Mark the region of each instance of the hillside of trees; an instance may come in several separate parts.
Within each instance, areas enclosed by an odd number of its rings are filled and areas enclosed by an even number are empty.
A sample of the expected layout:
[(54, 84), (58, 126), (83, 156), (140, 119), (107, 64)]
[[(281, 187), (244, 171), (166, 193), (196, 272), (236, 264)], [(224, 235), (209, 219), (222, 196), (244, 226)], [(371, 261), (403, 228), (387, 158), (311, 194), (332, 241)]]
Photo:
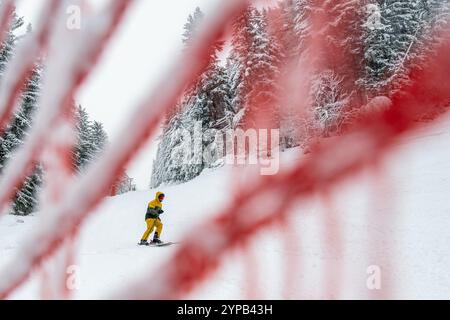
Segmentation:
[[(307, 150), (308, 141), (313, 137), (327, 137), (340, 134), (348, 121), (356, 116), (362, 107), (377, 101), (388, 105), (390, 97), (408, 83), (411, 69), (420, 67), (423, 60), (433, 54), (432, 49), (445, 35), (438, 33), (447, 25), (450, 14), (449, 0), (348, 0), (339, 2), (319, 0), (281, 0), (275, 6), (267, 8), (251, 7), (233, 22), (233, 33), (227, 43), (217, 43), (212, 50), (209, 66), (194, 84), (187, 89), (177, 104), (166, 117), (151, 177), (150, 187), (186, 182), (197, 176), (205, 169), (220, 165), (220, 159), (194, 159), (198, 154), (183, 147), (187, 140), (180, 129), (193, 135), (199, 130), (204, 134), (202, 142), (205, 146), (215, 141), (205, 133), (210, 129), (222, 130), (252, 127), (252, 115), (262, 113), (269, 115), (271, 126), (280, 129), (280, 144), (283, 149), (300, 146)], [(297, 106), (286, 105), (279, 97), (295, 94), (296, 88), (282, 88), (277, 80), (306, 57), (317, 62), (310, 78), (309, 94), (304, 97), (306, 108), (300, 112)], [(188, 48), (204, 15), (198, 7), (188, 18), (183, 35), (183, 43)], [(310, 47), (314, 41), (321, 41), (322, 47), (320, 53)], [(314, 17), (326, 17), (319, 26), (314, 25)], [(182, 160), (187, 158), (191, 159), (188, 164)], [(256, 105), (260, 110), (250, 110)], [(194, 128), (201, 121), (201, 128)]]
[[(31, 75), (23, 87), (20, 98), (20, 104), (12, 119), (0, 137), (0, 174), (5, 166), (11, 159), (14, 150), (22, 145), (29, 129), (33, 124), (34, 115), (37, 109), (42, 80), (45, 75), (45, 61), (41, 61), (34, 69)], [(97, 158), (108, 142), (108, 136), (101, 123), (91, 119), (86, 109), (74, 102), (73, 107), (75, 126), (78, 139), (72, 154), (74, 173), (81, 173), (86, 166)], [(45, 174), (45, 169), (41, 163), (37, 163), (31, 175), (27, 177), (23, 185), (17, 189), (10, 212), (16, 215), (27, 215), (39, 209), (39, 190), (43, 183), (43, 178)], [(0, 87), (2, 83), (2, 77), (9, 62), (14, 55), (14, 49), (25, 35), (20, 35), (19, 29), (24, 25), (24, 19), (13, 12), (12, 22), (4, 41), (1, 45), (0, 52)], [(132, 179), (125, 175), (113, 188), (115, 194), (129, 191), (135, 188)], [(32, 32), (30, 25), (27, 32)]]

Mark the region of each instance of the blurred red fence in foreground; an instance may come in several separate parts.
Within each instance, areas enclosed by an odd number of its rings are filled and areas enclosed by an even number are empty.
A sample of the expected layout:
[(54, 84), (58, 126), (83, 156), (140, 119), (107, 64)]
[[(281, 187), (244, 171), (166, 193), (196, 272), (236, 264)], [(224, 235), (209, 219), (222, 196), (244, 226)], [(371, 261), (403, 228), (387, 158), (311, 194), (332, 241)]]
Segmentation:
[[(170, 261), (163, 266), (157, 278), (152, 274), (143, 274), (142, 278), (112, 295), (113, 298), (144, 299), (182, 298), (219, 267), (226, 253), (248, 241), (259, 231), (287, 218), (290, 213), (289, 209), (295, 202), (327, 189), (364, 168), (377, 162), (395, 143), (399, 137), (417, 127), (416, 116), (450, 103), (450, 86), (448, 79), (450, 68), (450, 43), (445, 43), (436, 49), (437, 55), (427, 62), (427, 66), (412, 72), (410, 85), (392, 99), (393, 105), (390, 109), (370, 111), (351, 121), (343, 135), (329, 143), (325, 141), (311, 147), (311, 155), (304, 161), (273, 176), (256, 176), (251, 184), (237, 190), (229, 203), (242, 205), (224, 208), (212, 219), (200, 226), (207, 241), (196, 241), (198, 235), (195, 231), (183, 241)], [(155, 90), (134, 109), (120, 135), (121, 139), (111, 143), (98, 162), (90, 166), (80, 178), (48, 182), (49, 189), (41, 223), (19, 249), (15, 258), (0, 271), (0, 298), (6, 298), (28, 279), (31, 272), (57, 253), (66, 238), (76, 237), (82, 224), (107, 194), (126, 166), (156, 131), (163, 115), (175, 104), (187, 85), (194, 82), (207, 66), (210, 47), (218, 40), (225, 38), (230, 30), (231, 21), (246, 9), (248, 1), (234, 0), (220, 6), (215, 15), (207, 19), (192, 46), (159, 83)], [(77, 33), (64, 31), (65, 2), (48, 0), (43, 9), (42, 20), (23, 48), (26, 64), (20, 67), (20, 71), (7, 76), (0, 96), (0, 124), (4, 127), (13, 112), (19, 84), (25, 80), (34, 62), (45, 52), (49, 63), (37, 120), (26, 143), (18, 150), (14, 162), (9, 163), (0, 179), (0, 204), (3, 208), (9, 204), (14, 188), (19, 186), (34, 162), (47, 154), (66, 156), (64, 143), (58, 150), (58, 143), (48, 139), (60, 129), (72, 98), (94, 68), (115, 33), (132, 2), (127, 0), (109, 1), (101, 13), (102, 23), (96, 23), (99, 15), (87, 14), (83, 28)], [(289, 89), (307, 79), (308, 61), (304, 61), (278, 82)], [(70, 172), (69, 163), (63, 160), (49, 163), (53, 170), (57, 168)], [(255, 203), (263, 203), (269, 193), (278, 195), (270, 206), (260, 206), (255, 211)], [(8, 26), (7, 14), (0, 12), (2, 35)], [(295, 93), (295, 102), (300, 108), (304, 103), (301, 94)], [(46, 179), (59, 179), (54, 171)], [(259, 105), (252, 105), (251, 112), (257, 112)], [(324, 45), (317, 41), (311, 47)], [(265, 102), (254, 99), (255, 104)], [(52, 197), (51, 192), (61, 192)], [(339, 288), (329, 288), (339, 293)], [(1, 10), (9, 10), (6, 4)], [(5, 1), (9, 6), (13, 1)], [(24, 59), (18, 55), (15, 59)]]

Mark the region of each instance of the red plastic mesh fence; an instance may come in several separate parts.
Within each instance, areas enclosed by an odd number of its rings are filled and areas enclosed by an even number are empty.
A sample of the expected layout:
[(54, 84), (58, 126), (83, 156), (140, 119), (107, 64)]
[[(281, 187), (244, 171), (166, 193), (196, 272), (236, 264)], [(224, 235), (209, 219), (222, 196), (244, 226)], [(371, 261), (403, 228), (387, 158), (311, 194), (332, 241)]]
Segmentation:
[[(411, 71), (411, 84), (392, 98), (393, 104), (388, 110), (368, 112), (353, 120), (348, 126), (346, 133), (330, 142), (324, 141), (320, 144), (311, 146), (311, 155), (302, 162), (273, 176), (255, 176), (252, 183), (238, 189), (229, 203), (234, 204), (219, 211), (215, 217), (200, 226), (207, 241), (196, 241), (198, 234), (193, 232), (183, 240), (171, 259), (159, 269), (164, 270), (155, 280), (154, 274), (143, 274), (141, 278), (111, 296), (115, 298), (144, 299), (181, 298), (216, 271), (228, 252), (246, 243), (258, 232), (280, 221), (287, 221), (294, 203), (324, 190), (329, 190), (333, 185), (373, 164), (383, 157), (401, 136), (417, 127), (416, 115), (431, 112), (450, 102), (450, 90), (447, 80), (450, 69), (450, 43), (445, 43), (436, 50), (437, 54), (427, 62), (427, 66)], [(163, 114), (176, 103), (186, 86), (194, 82), (207, 66), (211, 45), (226, 36), (230, 29), (230, 22), (247, 8), (248, 2), (235, 0), (222, 5), (215, 16), (208, 19), (191, 47), (161, 81), (159, 86), (135, 109), (123, 129), (120, 140), (112, 142), (97, 163), (91, 165), (83, 175), (75, 179), (65, 179), (49, 183), (49, 203), (44, 209), (42, 222), (19, 249), (15, 258), (0, 271), (0, 298), (6, 298), (27, 280), (33, 270), (57, 253), (65, 239), (77, 236), (80, 226), (102, 200), (127, 165), (156, 130)], [(18, 85), (26, 79), (34, 62), (45, 52), (48, 56), (48, 76), (43, 90), (42, 105), (28, 140), (17, 152), (17, 160), (7, 165), (0, 180), (0, 203), (4, 208), (9, 202), (14, 190), (28, 173), (34, 162), (42, 157), (43, 146), (64, 159), (67, 155), (63, 148), (61, 153), (49, 139), (55, 132), (68, 109), (73, 96), (95, 66), (110, 40), (119, 26), (129, 6), (130, 0), (110, 1), (104, 8), (102, 24), (96, 24), (94, 15), (86, 17), (87, 21), (79, 35), (64, 33), (60, 29), (66, 1), (47, 1), (44, 7), (45, 17), (28, 41), (33, 50), (28, 51), (27, 62), (19, 73), (6, 80), (8, 84), (2, 92), (0, 107), (0, 119), (3, 126), (11, 116), (18, 94)], [(308, 74), (308, 61), (304, 61), (278, 82), (289, 89), (295, 83), (303, 83)], [(293, 94), (288, 100), (301, 108), (304, 104), (301, 94)], [(330, 280), (328, 289), (339, 294), (342, 284)], [(339, 226), (332, 226), (325, 233), (339, 239)], [(70, 172), (69, 163), (56, 161), (56, 168)], [(254, 99), (251, 110), (258, 110), (259, 99)], [(75, 53), (68, 56), (61, 48), (66, 46)], [(323, 44), (315, 43), (310, 50), (320, 50)], [(266, 199), (271, 199), (271, 206), (257, 205), (265, 203)], [(268, 119), (253, 117), (265, 125)], [(51, 196), (57, 189), (62, 190), (61, 194)], [(3, 32), (8, 24), (2, 19)], [(48, 178), (57, 179), (54, 171)]]

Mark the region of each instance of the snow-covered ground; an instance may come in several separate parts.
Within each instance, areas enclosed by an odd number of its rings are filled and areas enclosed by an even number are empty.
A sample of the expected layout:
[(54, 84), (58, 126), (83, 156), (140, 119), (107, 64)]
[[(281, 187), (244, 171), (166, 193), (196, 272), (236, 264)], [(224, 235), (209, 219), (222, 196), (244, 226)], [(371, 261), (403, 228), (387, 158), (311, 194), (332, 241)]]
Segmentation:
[[(337, 186), (328, 202), (321, 195), (296, 205), (288, 228), (279, 225), (267, 229), (256, 236), (247, 248), (230, 253), (224, 263), (209, 281), (199, 286), (188, 298), (197, 299), (224, 299), (255, 298), (369, 298), (380, 297), (405, 298), (450, 298), (450, 133), (450, 121), (446, 120), (430, 129), (425, 128), (402, 140), (398, 147), (386, 157), (380, 171), (369, 170)], [(177, 249), (177, 245), (163, 248), (145, 248), (136, 245), (145, 228), (144, 215), (147, 202), (153, 199), (156, 189), (143, 192), (135, 192), (107, 199), (84, 225), (77, 246), (76, 262), (80, 267), (81, 286), (74, 293), (74, 298), (92, 299), (105, 297), (114, 290), (144, 272), (153, 272), (155, 277), (164, 272), (160, 267)], [(189, 183), (161, 188), (166, 195), (163, 219), (164, 225), (163, 240), (177, 241), (230, 199), (232, 185), (229, 167), (208, 171)], [(29, 217), (6, 216), (0, 219), (0, 267), (14, 255), (18, 246), (27, 239), (27, 233), (38, 219), (37, 215)], [(36, 272), (31, 279), (14, 294), (12, 298), (39, 298), (39, 276)], [(366, 283), (368, 277), (367, 268), (371, 265), (380, 266), (382, 291), (368, 289)], [(298, 150), (291, 150), (283, 154), (282, 165), (288, 165), (299, 158)], [(202, 230), (197, 230), (198, 236), (202, 238)]]

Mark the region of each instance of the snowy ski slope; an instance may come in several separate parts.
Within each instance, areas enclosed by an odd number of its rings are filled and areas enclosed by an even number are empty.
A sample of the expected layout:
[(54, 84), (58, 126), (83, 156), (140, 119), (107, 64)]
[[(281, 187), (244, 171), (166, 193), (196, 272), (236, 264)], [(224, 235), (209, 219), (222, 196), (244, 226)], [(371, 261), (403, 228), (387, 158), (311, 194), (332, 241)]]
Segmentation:
[[(403, 139), (395, 150), (385, 158), (380, 171), (369, 170), (337, 186), (331, 197), (332, 208), (328, 210), (322, 195), (298, 204), (288, 228), (272, 227), (257, 235), (246, 249), (240, 249), (228, 255), (225, 263), (211, 279), (198, 287), (187, 299), (235, 299), (252, 297), (265, 299), (298, 298), (302, 299), (333, 298), (358, 298), (365, 299), (383, 297), (381, 291), (368, 290), (366, 285), (368, 265), (381, 266), (382, 292), (392, 298), (450, 298), (450, 158), (450, 121), (447, 119), (430, 129), (424, 128)], [(84, 226), (77, 247), (76, 263), (80, 266), (80, 289), (75, 291), (73, 297), (79, 299), (92, 299), (105, 297), (143, 272), (155, 273), (155, 277), (164, 272), (160, 267), (180, 246), (175, 245), (163, 248), (137, 247), (137, 243), (145, 228), (144, 218), (146, 203), (154, 198), (155, 190), (130, 193), (106, 199)], [(190, 231), (230, 199), (231, 168), (226, 167), (205, 172), (200, 177), (186, 184), (160, 188), (166, 195), (163, 218), (164, 228), (162, 239), (168, 241), (182, 241), (183, 235)], [(27, 234), (39, 217), (37, 213), (30, 217), (6, 216), (0, 219), (0, 267), (12, 257), (18, 245), (27, 239)], [(12, 298), (39, 299), (39, 273), (35, 273), (31, 279), (14, 294)], [(299, 158), (298, 150), (290, 150), (282, 155), (282, 166)], [(204, 240), (200, 229), (196, 231), (200, 240)]]

